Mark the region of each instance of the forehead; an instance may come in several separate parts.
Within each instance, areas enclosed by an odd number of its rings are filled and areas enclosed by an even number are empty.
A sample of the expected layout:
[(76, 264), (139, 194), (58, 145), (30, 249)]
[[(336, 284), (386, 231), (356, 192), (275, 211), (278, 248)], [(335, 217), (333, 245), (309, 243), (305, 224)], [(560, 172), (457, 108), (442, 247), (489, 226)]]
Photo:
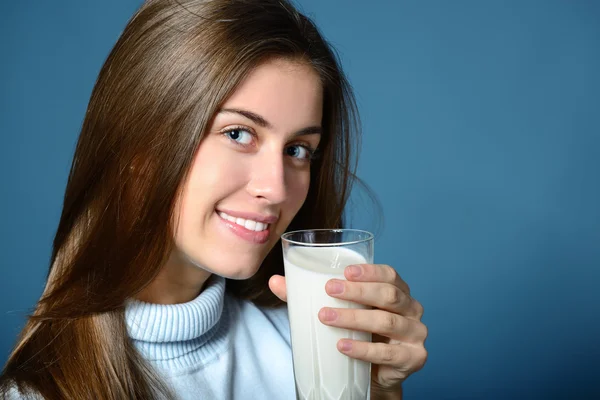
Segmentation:
[(288, 128), (292, 125), (317, 125), (321, 123), (323, 103), (323, 90), (320, 78), (314, 68), (305, 62), (293, 61), (282, 59), (274, 59), (260, 64), (249, 73), (223, 105), (223, 108), (232, 108), (248, 110), (260, 115), (266, 119), (275, 127)]

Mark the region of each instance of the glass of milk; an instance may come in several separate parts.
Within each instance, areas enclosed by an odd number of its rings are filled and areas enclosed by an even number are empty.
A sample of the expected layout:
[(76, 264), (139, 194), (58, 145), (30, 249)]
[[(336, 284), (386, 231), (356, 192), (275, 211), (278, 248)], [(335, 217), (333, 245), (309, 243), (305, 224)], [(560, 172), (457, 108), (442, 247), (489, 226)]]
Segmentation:
[(370, 387), (370, 363), (353, 359), (337, 351), (337, 342), (343, 338), (371, 342), (371, 333), (354, 331), (324, 325), (318, 318), (319, 311), (322, 307), (343, 308), (369, 308), (359, 304), (334, 298), (328, 295), (325, 290), (326, 282), (333, 278), (345, 280), (344, 269), (349, 265), (373, 263), (374, 245), (373, 235), (369, 232), (349, 229), (337, 230), (305, 230), (285, 233), (282, 238), (288, 309), (290, 322), (294, 371), (297, 399), (306, 400), (367, 400)]

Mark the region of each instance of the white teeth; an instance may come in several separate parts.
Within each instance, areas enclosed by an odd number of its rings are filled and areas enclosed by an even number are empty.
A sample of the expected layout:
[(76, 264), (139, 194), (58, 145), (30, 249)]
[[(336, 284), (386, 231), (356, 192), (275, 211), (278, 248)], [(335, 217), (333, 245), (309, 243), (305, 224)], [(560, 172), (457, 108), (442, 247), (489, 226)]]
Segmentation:
[(233, 217), (223, 212), (218, 212), (219, 216), (224, 219), (237, 224), (249, 230), (259, 232), (263, 231), (268, 228), (268, 224), (263, 223), (252, 220), (248, 220), (246, 219)]

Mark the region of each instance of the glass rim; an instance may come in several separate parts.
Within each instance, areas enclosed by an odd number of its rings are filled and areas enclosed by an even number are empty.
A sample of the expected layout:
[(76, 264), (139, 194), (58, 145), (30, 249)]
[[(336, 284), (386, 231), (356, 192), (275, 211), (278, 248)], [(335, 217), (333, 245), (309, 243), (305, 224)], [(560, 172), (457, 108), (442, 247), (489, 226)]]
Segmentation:
[[(354, 245), (374, 240), (374, 234), (368, 231), (364, 230), (346, 228), (338, 229), (324, 229), (304, 229), (286, 232), (281, 235), (281, 240), (295, 245), (309, 247), (334, 247)], [(312, 243), (302, 242), (290, 239), (288, 237), (294, 234), (303, 233), (308, 233), (310, 232), (316, 232), (314, 233), (323, 232), (346, 232), (361, 233), (366, 234), (366, 238), (355, 240), (343, 242), (327, 243)]]

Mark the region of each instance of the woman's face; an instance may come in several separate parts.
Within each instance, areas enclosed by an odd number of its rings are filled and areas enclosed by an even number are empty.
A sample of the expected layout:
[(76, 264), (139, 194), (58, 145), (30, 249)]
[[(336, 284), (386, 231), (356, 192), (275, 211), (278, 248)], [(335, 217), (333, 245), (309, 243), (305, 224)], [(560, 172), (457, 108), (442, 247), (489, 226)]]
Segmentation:
[(322, 88), (318, 74), (307, 64), (278, 59), (260, 65), (247, 77), (217, 113), (198, 149), (176, 211), (179, 219), (175, 234), (176, 256), (170, 259), (185, 260), (209, 272), (235, 279), (245, 279), (255, 274), (264, 259), (304, 203), (310, 184), (310, 153), (319, 145), (323, 105)]

